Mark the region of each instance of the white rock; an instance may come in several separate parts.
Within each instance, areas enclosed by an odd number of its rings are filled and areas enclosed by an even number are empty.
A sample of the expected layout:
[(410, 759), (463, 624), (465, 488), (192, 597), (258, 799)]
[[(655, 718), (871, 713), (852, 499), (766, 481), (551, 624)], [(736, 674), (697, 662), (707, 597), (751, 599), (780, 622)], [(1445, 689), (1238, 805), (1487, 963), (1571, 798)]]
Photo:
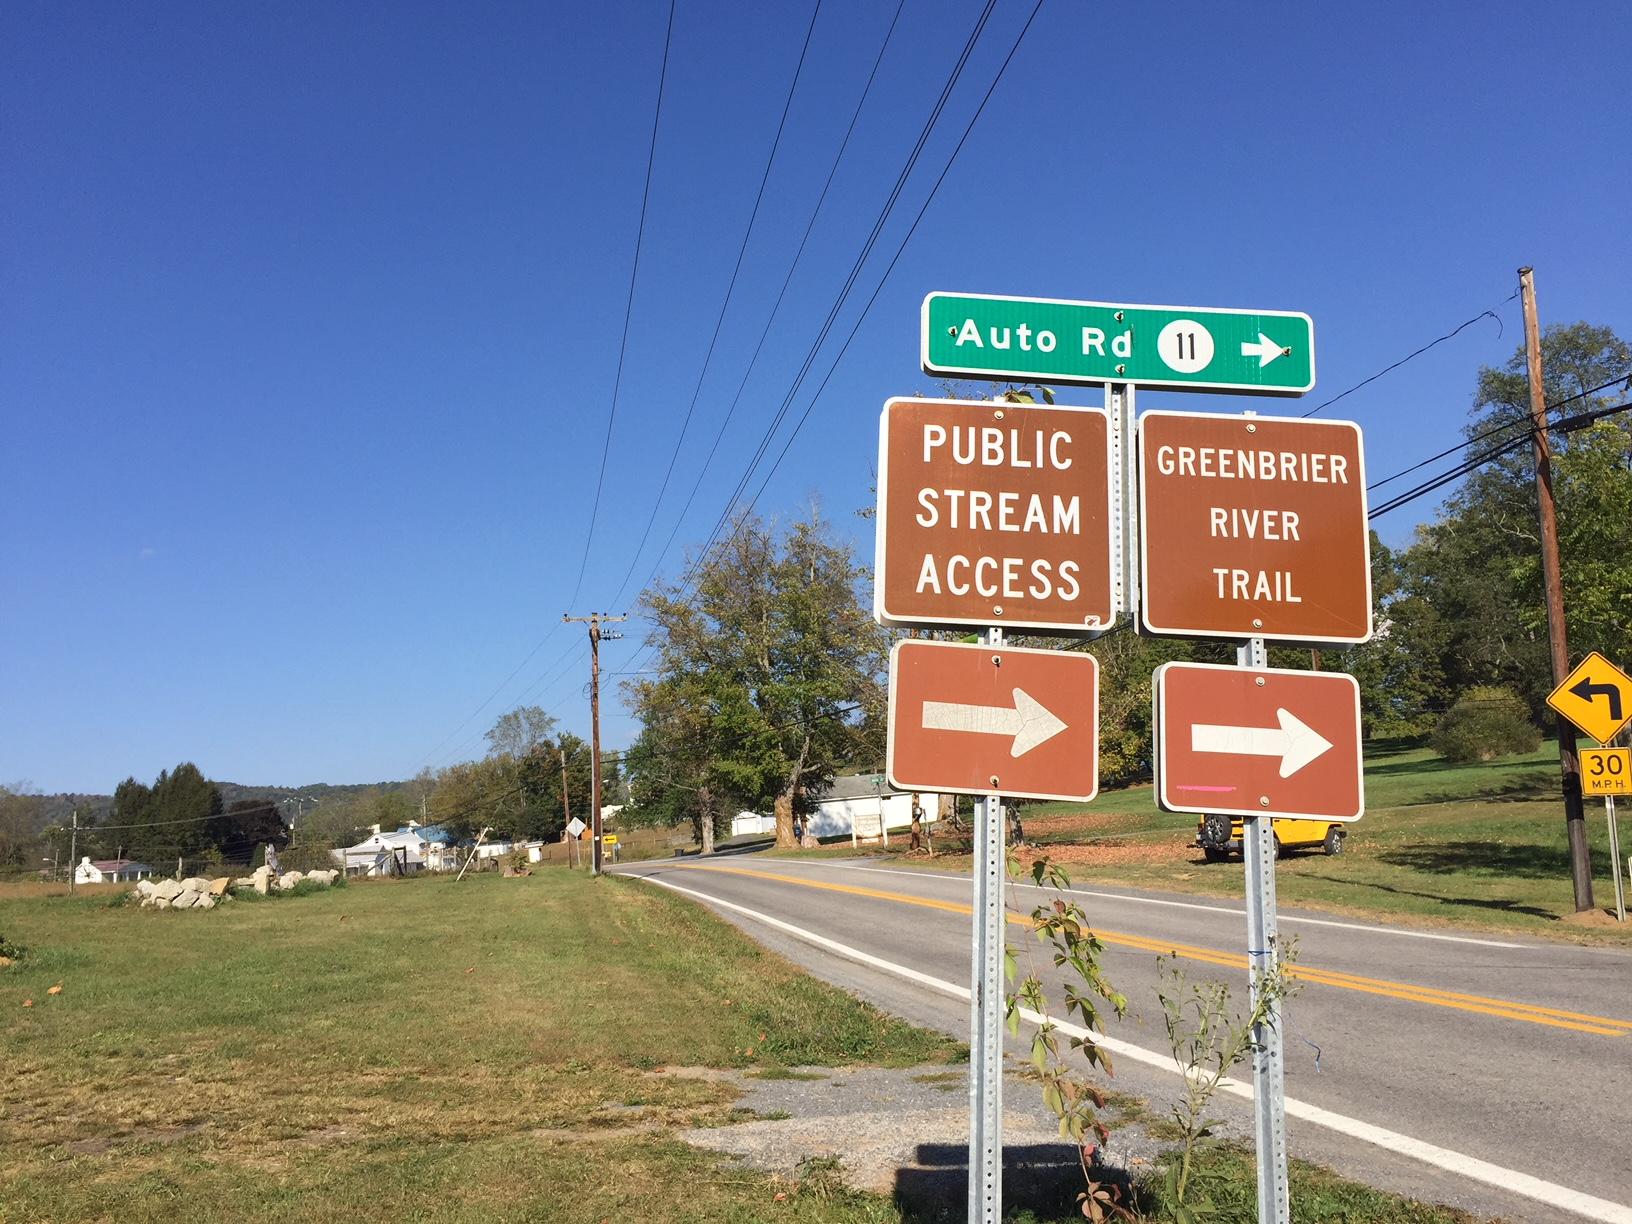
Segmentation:
[(179, 893), (170, 900), (170, 907), (176, 909), (189, 909), (196, 903), (200, 894), (188, 890)]
[(142, 879), (137, 882), (136, 889), (136, 893), (141, 897), (146, 898), (152, 895), (157, 887), (151, 879)]
[(216, 904), (215, 898), (207, 892), (198, 896), (193, 908), (202, 909), (212, 909)]
[(167, 898), (156, 894), (150, 899), (153, 907), (157, 909), (166, 909), (171, 908), (171, 901)]
[(284, 890), (291, 889), (304, 878), (302, 873), (298, 871), (290, 871), (280, 876), (276, 882), (277, 887)]
[(167, 900), (172, 900), (183, 891), (182, 885), (176, 881), (169, 879), (165, 879), (157, 884), (154, 891), (154, 896)]
[(264, 895), (269, 892), (271, 875), (270, 868), (263, 866), (256, 869), (252, 876), (252, 887), (258, 892)]
[(305, 878), (324, 886), (330, 886), (337, 873), (332, 870), (316, 870), (305, 874)]
[(209, 888), (210, 880), (200, 877), (190, 877), (185, 879), (181, 882), (184, 889), (200, 893), (206, 892)]

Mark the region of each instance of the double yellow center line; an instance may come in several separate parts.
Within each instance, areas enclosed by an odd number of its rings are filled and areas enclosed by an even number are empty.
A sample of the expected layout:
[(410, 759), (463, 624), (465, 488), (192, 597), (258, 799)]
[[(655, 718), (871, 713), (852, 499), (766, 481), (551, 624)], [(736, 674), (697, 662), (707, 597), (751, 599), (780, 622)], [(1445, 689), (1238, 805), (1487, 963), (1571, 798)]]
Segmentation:
[[(1380, 996), (1610, 1037), (1632, 1035), (1632, 1020), (1623, 1020), (1358, 975), (1304, 964), (1289, 965), (1289, 975), (1303, 981)], [(719, 872), (965, 915), (973, 913), (970, 905), (855, 885), (806, 878), (788, 874), (721, 865), (672, 864), (684, 870)], [(1095, 928), (1095, 932), (1105, 943), (1227, 967), (1246, 970), (1248, 958), (1243, 954)], [(1007, 922), (1026, 927), (1034, 925), (1029, 915), (1007, 912)]]

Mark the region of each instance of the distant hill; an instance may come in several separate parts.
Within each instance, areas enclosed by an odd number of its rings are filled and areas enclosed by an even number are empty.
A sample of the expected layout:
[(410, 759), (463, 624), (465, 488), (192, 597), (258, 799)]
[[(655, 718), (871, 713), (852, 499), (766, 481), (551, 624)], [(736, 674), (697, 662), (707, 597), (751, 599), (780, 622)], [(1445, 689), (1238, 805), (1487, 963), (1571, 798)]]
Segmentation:
[[(406, 781), (384, 781), (376, 783), (339, 784), (319, 783), (296, 787), (246, 784), (216, 780), (225, 806), (243, 800), (268, 800), (275, 802), (298, 796), (316, 800), (348, 799), (367, 792), (390, 793), (406, 789), (411, 784)], [(38, 824), (41, 829), (55, 824), (68, 825), (76, 808), (80, 813), (83, 824), (103, 823), (108, 819), (112, 804), (112, 795), (87, 793), (59, 793), (41, 796)]]

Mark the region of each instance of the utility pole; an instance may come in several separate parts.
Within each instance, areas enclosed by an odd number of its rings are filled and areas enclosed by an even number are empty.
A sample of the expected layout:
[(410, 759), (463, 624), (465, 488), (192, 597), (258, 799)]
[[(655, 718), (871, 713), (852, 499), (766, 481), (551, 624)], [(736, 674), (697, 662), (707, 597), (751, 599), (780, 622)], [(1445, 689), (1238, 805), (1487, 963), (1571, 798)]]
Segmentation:
[[(1532, 267), (1519, 268), (1528, 373), (1534, 466), (1551, 663), (1555, 688), (1569, 675), (1570, 667), (1562, 587), (1539, 332)], [(1560, 714), (1556, 718), (1574, 902), (1578, 912), (1594, 908), (1588, 839), (1583, 806), (1575, 727)]]
[(628, 618), (626, 614), (593, 613), (587, 616), (563, 615), (563, 623), (585, 623), (588, 627), (591, 652), (592, 779), (592, 849), (591, 854), (592, 874), (598, 876), (602, 871), (602, 784), (599, 705), (599, 645), (602, 640), (616, 640), (622, 637), (621, 633), (604, 631), (601, 625), (622, 622)]
[(69, 882), (71, 895), (75, 890), (75, 879), (77, 871), (77, 808), (74, 808), (72, 815), (70, 859), (70, 873)]

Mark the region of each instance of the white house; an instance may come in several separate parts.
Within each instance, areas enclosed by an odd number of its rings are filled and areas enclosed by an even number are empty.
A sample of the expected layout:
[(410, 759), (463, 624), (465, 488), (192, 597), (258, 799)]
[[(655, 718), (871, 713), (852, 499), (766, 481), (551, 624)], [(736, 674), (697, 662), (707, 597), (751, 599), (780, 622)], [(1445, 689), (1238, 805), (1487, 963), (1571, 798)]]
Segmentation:
[(348, 875), (379, 876), (397, 874), (408, 874), (426, 869), (428, 848), (433, 844), (423, 836), (417, 822), (410, 821), (408, 826), (389, 833), (382, 833), (379, 825), (372, 826), (371, 835), (355, 845), (331, 851), (331, 856)]
[(152, 868), (147, 864), (125, 859), (91, 861), (86, 855), (74, 869), (74, 882), (88, 884), (110, 882), (129, 882), (152, 876)]
[(918, 799), (926, 822), (934, 821), (939, 810), (939, 794), (934, 792), (908, 792), (895, 790), (881, 775), (850, 775), (835, 778), (830, 788), (814, 801), (815, 809), (809, 816), (809, 831), (818, 838), (849, 836), (854, 840), (885, 838), (888, 831), (909, 830), (914, 794)]
[[(917, 794), (926, 822), (935, 820), (939, 811), (939, 794), (932, 792), (902, 792), (892, 787), (879, 775), (849, 775), (835, 778), (830, 788), (814, 802), (814, 810), (809, 817), (810, 832), (817, 838), (849, 836), (856, 840), (881, 838), (886, 830), (907, 830), (910, 826), (913, 795)], [(731, 836), (775, 833), (775, 817), (743, 810), (732, 819)]]

